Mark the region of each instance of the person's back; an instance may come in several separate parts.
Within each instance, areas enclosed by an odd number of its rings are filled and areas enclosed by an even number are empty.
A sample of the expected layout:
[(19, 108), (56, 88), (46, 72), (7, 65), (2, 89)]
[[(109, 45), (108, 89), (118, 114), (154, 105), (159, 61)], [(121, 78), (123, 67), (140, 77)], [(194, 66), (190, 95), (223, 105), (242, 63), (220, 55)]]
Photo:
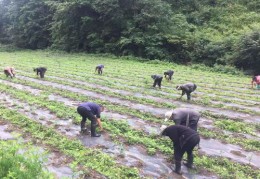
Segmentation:
[(197, 131), (197, 125), (200, 117), (200, 113), (191, 109), (185, 108), (178, 108), (174, 110), (173, 109), (172, 119), (175, 123), (177, 126), (178, 124), (189, 127), (194, 130)]
[(158, 85), (160, 89), (161, 87), (161, 82), (163, 78), (162, 76), (158, 75), (151, 75), (151, 78), (155, 80), (154, 81), (153, 87), (156, 87), (154, 86)]
[(187, 94), (187, 98), (189, 101), (191, 97), (191, 93), (195, 91), (197, 87), (197, 85), (193, 83), (187, 83), (183, 85), (181, 85), (176, 87), (177, 90), (182, 90), (182, 94), (180, 98), (185, 94)]
[[(185, 126), (179, 125), (172, 125), (168, 127), (162, 132), (162, 135), (167, 136), (176, 144), (180, 144), (180, 146), (183, 146), (187, 141), (190, 137), (190, 136), (199, 135), (197, 132)], [(179, 139), (182, 138), (182, 140)]]
[(191, 92), (195, 91), (197, 87), (196, 84), (192, 83), (188, 83), (183, 85), (181, 85), (185, 88), (186, 92)]
[(169, 70), (165, 72), (164, 71), (164, 75), (166, 79), (171, 80), (174, 73), (174, 71), (173, 70)]
[(91, 102), (84, 102), (86, 103), (81, 103), (79, 106), (83, 107), (91, 111), (93, 111), (91, 112), (95, 115), (99, 115), (96, 117), (100, 118), (100, 106), (98, 104)]

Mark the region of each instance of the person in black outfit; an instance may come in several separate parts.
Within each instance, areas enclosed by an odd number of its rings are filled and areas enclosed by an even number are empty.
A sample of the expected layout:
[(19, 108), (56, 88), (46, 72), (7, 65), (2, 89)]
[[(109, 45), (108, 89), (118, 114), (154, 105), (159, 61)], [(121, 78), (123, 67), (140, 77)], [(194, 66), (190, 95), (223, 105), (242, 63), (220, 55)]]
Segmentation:
[(37, 73), (37, 77), (40, 73), (40, 77), (43, 78), (44, 78), (44, 75), (47, 70), (47, 68), (43, 67), (37, 67), (39, 68), (35, 68), (33, 69), (35, 73), (36, 70)]
[(169, 70), (165, 72), (164, 71), (164, 75), (167, 80), (171, 80), (174, 73), (174, 71), (173, 70)]
[(86, 102), (81, 104), (80, 104), (77, 109), (77, 112), (82, 116), (81, 127), (81, 132), (84, 133), (87, 131), (85, 125), (87, 118), (91, 121), (91, 136), (94, 137), (100, 137), (101, 135), (96, 133), (96, 128), (97, 124), (99, 126), (101, 130), (103, 130), (102, 125), (100, 119), (100, 113), (104, 111), (104, 107), (95, 103), (91, 102)]
[(180, 98), (182, 98), (183, 95), (187, 94), (187, 100), (190, 100), (191, 98), (191, 93), (195, 91), (197, 87), (196, 84), (192, 83), (186, 83), (188, 84), (181, 85), (176, 87), (177, 90), (182, 90), (182, 94)]
[(158, 75), (151, 75), (151, 78), (155, 79), (154, 80), (153, 88), (154, 87), (157, 85), (158, 85), (160, 89), (161, 87), (161, 82), (163, 78), (162, 76)]
[(172, 140), (174, 148), (175, 173), (179, 174), (183, 174), (181, 172), (181, 162), (184, 154), (186, 151), (188, 158), (188, 162), (184, 164), (189, 168), (193, 168), (193, 153), (192, 153), (195, 146), (200, 142), (200, 138), (198, 133), (195, 131), (185, 126), (177, 125), (171, 125), (163, 130), (161, 133), (162, 136), (167, 136)]

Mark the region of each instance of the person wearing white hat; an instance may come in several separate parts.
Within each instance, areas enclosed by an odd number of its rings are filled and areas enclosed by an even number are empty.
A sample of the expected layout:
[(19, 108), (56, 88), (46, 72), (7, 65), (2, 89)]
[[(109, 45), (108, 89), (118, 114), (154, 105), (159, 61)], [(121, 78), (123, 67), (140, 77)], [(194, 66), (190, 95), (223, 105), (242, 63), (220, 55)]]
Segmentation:
[(193, 153), (192, 153), (195, 146), (200, 142), (200, 138), (198, 133), (195, 131), (185, 126), (177, 125), (171, 125), (171, 126), (164, 128), (165, 127), (160, 128), (162, 129), (160, 135), (164, 136), (168, 136), (172, 141), (173, 142), (174, 150), (175, 172), (181, 175), (181, 162), (184, 154), (186, 151), (188, 162), (183, 164), (189, 168), (193, 168)]
[(197, 131), (197, 128), (198, 122), (200, 118), (200, 113), (194, 110), (187, 108), (176, 108), (175, 110), (169, 111), (165, 113), (165, 122), (169, 120), (173, 120), (176, 125), (182, 125), (190, 128), (196, 131)]

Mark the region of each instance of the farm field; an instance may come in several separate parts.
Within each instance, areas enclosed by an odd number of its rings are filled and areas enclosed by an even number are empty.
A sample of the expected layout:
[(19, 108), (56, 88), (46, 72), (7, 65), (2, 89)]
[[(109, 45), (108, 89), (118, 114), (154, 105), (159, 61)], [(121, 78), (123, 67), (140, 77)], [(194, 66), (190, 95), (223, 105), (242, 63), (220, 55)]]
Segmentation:
[[(239, 77), (237, 76), (198, 70), (185, 66), (154, 61), (138, 61), (131, 59), (82, 54), (70, 54), (47, 51), (18, 51), (14, 52), (0, 52), (0, 65), (2, 69), (6, 66), (14, 66), (17, 74), (15, 79), (7, 78), (3, 72), (0, 76), (0, 134), (10, 136), (11, 132), (6, 127), (16, 130), (25, 138), (32, 140), (37, 146), (49, 149), (50, 157), (54, 153), (66, 159), (55, 161), (59, 167), (50, 165), (46, 168), (57, 178), (63, 177), (62, 173), (66, 173), (64, 177), (73, 178), (77, 177), (104, 178), (202, 178), (260, 178), (260, 90), (254, 90), (250, 89), (251, 78), (246, 76)], [(163, 138), (159, 136), (160, 126), (174, 124), (170, 122), (164, 122), (164, 112), (178, 107), (187, 107), (199, 111), (202, 115), (199, 122), (199, 131), (201, 138), (200, 149), (196, 149), (194, 163), (197, 170), (189, 170), (182, 165), (183, 176), (175, 174), (172, 170), (173, 166), (172, 159), (173, 150), (172, 143), (169, 138)], [(92, 101), (104, 105), (106, 109), (101, 117), (104, 130), (100, 138), (92, 138), (88, 135), (80, 135), (80, 117), (76, 110), (78, 104), (87, 101)], [(175, 72), (171, 83), (163, 79), (162, 84), (162, 89), (152, 88), (153, 81), (151, 75), (161, 73), (172, 68)], [(176, 91), (175, 86), (188, 82), (194, 82), (198, 86), (196, 91), (192, 94), (192, 99), (189, 103), (185, 97), (178, 99), (182, 91)], [(44, 79), (38, 78), (32, 68), (43, 66), (48, 68)], [(103, 75), (94, 74), (96, 64), (105, 64)], [(87, 121), (87, 126), (91, 122)]]

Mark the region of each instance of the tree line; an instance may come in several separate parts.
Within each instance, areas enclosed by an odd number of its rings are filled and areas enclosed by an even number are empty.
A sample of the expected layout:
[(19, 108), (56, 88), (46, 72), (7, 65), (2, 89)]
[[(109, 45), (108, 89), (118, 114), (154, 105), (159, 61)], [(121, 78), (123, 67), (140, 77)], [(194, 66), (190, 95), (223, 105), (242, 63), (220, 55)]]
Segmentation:
[(260, 5), (259, 0), (146, 0), (0, 0), (0, 43), (5, 44), (12, 44), (17, 47), (28, 49), (41, 49), (50, 48), (62, 50), (70, 52), (111, 53), (117, 55), (129, 55), (154, 60), (154, 59), (165, 60), (180, 63), (202, 63), (208, 66), (221, 65), (231, 65), (244, 70), (252, 70), (259, 73), (260, 65)]

